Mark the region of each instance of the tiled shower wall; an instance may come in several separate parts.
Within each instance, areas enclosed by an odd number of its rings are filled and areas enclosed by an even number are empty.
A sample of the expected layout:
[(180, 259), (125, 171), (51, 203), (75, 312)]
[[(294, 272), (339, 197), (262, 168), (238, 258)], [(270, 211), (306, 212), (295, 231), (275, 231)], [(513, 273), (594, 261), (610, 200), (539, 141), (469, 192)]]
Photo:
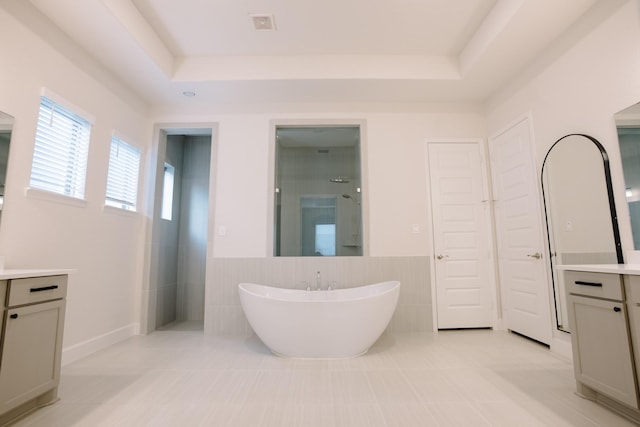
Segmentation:
[(400, 280), (401, 288), (397, 307), (387, 331), (395, 332), (432, 331), (432, 308), (429, 265), (429, 257), (281, 257), (259, 258), (208, 258), (207, 263), (207, 273), (205, 299), (205, 333), (219, 335), (250, 335), (252, 332), (241, 307), (238, 291), (238, 283), (249, 282), (284, 288), (306, 289), (308, 285), (315, 290), (317, 271), (321, 273), (322, 289), (326, 289), (328, 283), (335, 282), (334, 288), (343, 288), (356, 287), (391, 280)]

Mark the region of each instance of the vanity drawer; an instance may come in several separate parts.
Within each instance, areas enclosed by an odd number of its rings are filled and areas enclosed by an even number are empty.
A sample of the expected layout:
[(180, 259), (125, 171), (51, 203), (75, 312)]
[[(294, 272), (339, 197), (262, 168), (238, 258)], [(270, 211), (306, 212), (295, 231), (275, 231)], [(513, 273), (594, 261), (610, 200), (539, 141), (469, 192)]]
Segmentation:
[(51, 276), (15, 279), (9, 281), (9, 294), (7, 306), (10, 307), (57, 299), (61, 299), (66, 296), (67, 286), (67, 275), (61, 275), (59, 276)]
[(565, 271), (565, 282), (569, 293), (575, 295), (581, 295), (621, 301), (625, 300), (624, 299), (622, 276), (620, 274)]

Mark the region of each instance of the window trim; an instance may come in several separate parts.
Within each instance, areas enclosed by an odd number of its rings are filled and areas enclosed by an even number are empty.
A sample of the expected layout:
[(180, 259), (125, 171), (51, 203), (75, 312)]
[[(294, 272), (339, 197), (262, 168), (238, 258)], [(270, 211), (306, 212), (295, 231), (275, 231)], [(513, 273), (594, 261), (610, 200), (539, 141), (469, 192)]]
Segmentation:
[[(143, 155), (143, 150), (138, 145), (130, 143), (130, 139), (126, 138), (116, 131), (113, 131), (110, 141), (109, 150), (109, 159), (107, 171), (107, 179), (105, 189), (105, 194), (104, 207), (131, 213), (138, 213), (140, 209), (141, 190), (140, 192)], [(135, 199), (134, 204), (131, 209), (106, 203), (111, 199), (108, 198), (109, 180), (111, 169), (111, 150), (114, 143), (115, 142), (121, 143), (137, 151), (138, 155), (137, 172), (136, 180)]]
[(26, 187), (25, 190), (25, 196), (28, 198), (44, 201), (53, 202), (64, 204), (77, 207), (86, 207), (88, 203), (86, 199), (81, 199), (74, 197), (41, 189), (33, 187)]
[[(95, 117), (47, 88), (42, 88), (38, 103), (33, 150), (31, 160), (31, 170), (29, 174), (29, 185), (25, 190), (25, 196), (42, 200), (59, 202), (76, 206), (86, 206), (87, 174), (88, 174), (89, 154), (91, 147), (92, 132), (95, 121)], [(63, 108), (66, 112), (77, 116), (89, 125), (89, 134), (87, 140), (86, 155), (84, 170), (82, 195), (81, 197), (69, 194), (58, 192), (32, 185), (32, 180), (35, 156), (36, 158), (36, 144), (38, 137), (40, 114), (43, 102), (43, 98)]]
[(93, 126), (96, 122), (95, 116), (84, 109), (69, 101), (63, 97), (54, 92), (47, 88), (42, 88), (40, 95), (48, 98), (57, 104), (69, 110), (82, 117), (87, 121)]
[(108, 205), (104, 205), (103, 208), (103, 212), (110, 214), (117, 215), (119, 215), (129, 217), (138, 217), (140, 213), (139, 211), (126, 210), (124, 209)]

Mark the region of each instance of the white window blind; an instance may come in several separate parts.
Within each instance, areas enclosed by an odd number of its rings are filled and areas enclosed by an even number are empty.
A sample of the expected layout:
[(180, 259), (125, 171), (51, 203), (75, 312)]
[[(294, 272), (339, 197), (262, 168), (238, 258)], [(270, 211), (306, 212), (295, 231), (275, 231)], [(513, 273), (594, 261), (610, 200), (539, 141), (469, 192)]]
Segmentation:
[(106, 199), (106, 205), (132, 211), (136, 211), (137, 198), (138, 194), (138, 181), (141, 155), (140, 150), (133, 146), (116, 137), (112, 137), (107, 184)]
[(82, 117), (42, 95), (37, 125), (35, 146), (30, 181), (30, 186), (36, 188), (80, 199), (84, 198), (87, 161), (91, 127), (91, 123)]

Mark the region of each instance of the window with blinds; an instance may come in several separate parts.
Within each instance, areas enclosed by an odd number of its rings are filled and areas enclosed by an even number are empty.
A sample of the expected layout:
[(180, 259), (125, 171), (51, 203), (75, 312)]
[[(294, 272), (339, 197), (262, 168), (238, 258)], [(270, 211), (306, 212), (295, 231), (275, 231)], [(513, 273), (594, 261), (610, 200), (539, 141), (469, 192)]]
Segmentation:
[(91, 126), (89, 121), (46, 97), (42, 95), (37, 125), (35, 146), (30, 181), (31, 187), (80, 199), (84, 198), (87, 163)]
[(138, 181), (141, 155), (140, 150), (135, 147), (116, 137), (113, 137), (111, 143), (109, 166), (107, 184), (106, 198), (105, 205), (115, 207), (131, 211), (136, 211), (136, 207), (138, 194)]

